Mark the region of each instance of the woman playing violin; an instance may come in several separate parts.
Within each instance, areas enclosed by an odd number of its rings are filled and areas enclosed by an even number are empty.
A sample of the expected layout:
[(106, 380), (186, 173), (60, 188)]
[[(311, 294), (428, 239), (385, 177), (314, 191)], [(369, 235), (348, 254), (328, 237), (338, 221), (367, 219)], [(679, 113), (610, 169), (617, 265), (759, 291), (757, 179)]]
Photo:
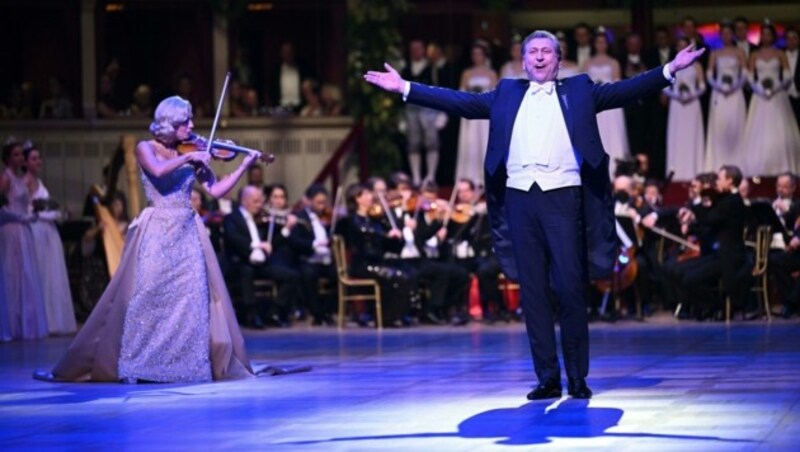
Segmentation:
[(183, 382), (206, 381), (251, 376), (252, 372), (217, 259), (201, 220), (191, 206), (191, 191), (196, 180), (205, 192), (217, 198), (227, 194), (249, 166), (260, 154), (256, 151), (248, 153), (239, 166), (229, 177), (218, 181), (209, 167), (211, 156), (209, 152), (178, 153), (176, 145), (190, 136), (193, 128), (191, 104), (184, 99), (174, 95), (158, 104), (150, 130), (155, 139), (139, 142), (135, 152), (141, 171), (141, 178), (149, 205), (130, 225), (120, 265), (98, 304), (64, 356), (51, 372), (36, 372), (35, 378), (63, 381)]

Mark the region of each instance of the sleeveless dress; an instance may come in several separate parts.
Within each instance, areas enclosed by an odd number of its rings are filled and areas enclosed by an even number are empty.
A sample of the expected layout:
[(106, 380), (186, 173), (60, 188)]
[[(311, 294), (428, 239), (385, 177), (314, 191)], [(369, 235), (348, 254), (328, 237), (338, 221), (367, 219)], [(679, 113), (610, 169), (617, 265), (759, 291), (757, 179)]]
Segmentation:
[[(676, 99), (671, 99), (669, 105), (666, 145), (666, 151), (667, 171), (674, 171), (674, 179), (680, 181), (690, 181), (703, 170), (705, 144), (702, 112), (699, 99), (695, 99), (685, 104)], [(692, 66), (677, 73), (675, 83), (669, 88), (676, 94), (682, 90), (687, 90), (694, 95), (702, 88), (698, 86), (703, 84), (703, 80), (698, 80), (696, 67)]]
[[(712, 92), (710, 100), (705, 160), (704, 165), (705, 171), (717, 171), (723, 164), (733, 164), (741, 167), (744, 162), (744, 156), (741, 151), (741, 142), (745, 128), (746, 112), (745, 96), (741, 88), (727, 96), (715, 90)], [(716, 72), (715, 79), (718, 84), (736, 84), (744, 75), (738, 58), (730, 55), (721, 55), (716, 58)]]
[[(49, 334), (65, 334), (74, 333), (77, 329), (75, 315), (66, 265), (63, 245), (55, 223), (60, 217), (60, 211), (44, 211), (39, 213), (39, 217), (37, 221), (31, 224), (39, 273), (41, 277), (43, 296)], [(38, 180), (38, 189), (33, 195), (33, 200), (50, 200), (49, 192), (41, 180)]]
[[(745, 156), (743, 171), (745, 175), (756, 176), (776, 175), (785, 171), (797, 171), (798, 158), (796, 154), (800, 148), (800, 135), (786, 91), (781, 89), (768, 99), (754, 93), (750, 103), (745, 131), (742, 151)], [(766, 60), (756, 58), (755, 65), (756, 71), (755, 78), (762, 86), (768, 79), (776, 86), (781, 83), (781, 63), (777, 58)]]
[(244, 344), (215, 254), (200, 218), (190, 205), (191, 190), (195, 180), (193, 167), (187, 164), (161, 177), (155, 177), (142, 171), (141, 177), (149, 205), (129, 226), (120, 266), (86, 323), (52, 373), (55, 380), (80, 381), (116, 381), (129, 378), (159, 382), (193, 382), (252, 376), (252, 370), (244, 348)]
[[(5, 287), (0, 297), (0, 340), (44, 338), (48, 335), (47, 320), (41, 287), (42, 283), (37, 264), (33, 233), (29, 224), (18, 221), (8, 221), (0, 225), (0, 270), (3, 274), (1, 279)], [(19, 219), (29, 216), (30, 194), (23, 177), (18, 177), (6, 168), (5, 173), (10, 180), (10, 186), (7, 195), (7, 205), (3, 208), (9, 216)]]
[[(490, 124), (488, 120), (471, 120), (462, 118), (460, 123), (457, 160), (455, 178), (468, 178), (478, 184), (482, 184), (484, 179), (483, 168), (488, 142)], [(467, 90), (473, 92), (484, 92), (492, 89), (492, 81), (490, 77), (484, 76), (474, 76), (467, 80)]]
[[(623, 109), (620, 108), (601, 112), (596, 115), (599, 132), (603, 146), (610, 159), (610, 172), (613, 178), (616, 166), (616, 160), (625, 160), (630, 159), (630, 155), (624, 113)], [(610, 64), (600, 65), (588, 65), (586, 71), (589, 77), (596, 83), (608, 83), (613, 82), (613, 68)]]

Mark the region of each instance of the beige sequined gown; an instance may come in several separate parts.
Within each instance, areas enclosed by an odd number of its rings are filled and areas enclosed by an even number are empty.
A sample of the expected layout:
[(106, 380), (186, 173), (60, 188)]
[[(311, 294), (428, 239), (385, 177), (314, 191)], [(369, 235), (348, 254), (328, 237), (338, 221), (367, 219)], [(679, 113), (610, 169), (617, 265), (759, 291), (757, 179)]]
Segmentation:
[(62, 359), (53, 370), (54, 379), (72, 381), (115, 381), (126, 378), (160, 382), (183, 382), (215, 380), (251, 376), (252, 371), (244, 348), (244, 344), (214, 252), (201, 221), (190, 205), (191, 190), (195, 180), (192, 166), (186, 165), (160, 178), (142, 172), (142, 180), (149, 205), (129, 227), (120, 266), (94, 310)]

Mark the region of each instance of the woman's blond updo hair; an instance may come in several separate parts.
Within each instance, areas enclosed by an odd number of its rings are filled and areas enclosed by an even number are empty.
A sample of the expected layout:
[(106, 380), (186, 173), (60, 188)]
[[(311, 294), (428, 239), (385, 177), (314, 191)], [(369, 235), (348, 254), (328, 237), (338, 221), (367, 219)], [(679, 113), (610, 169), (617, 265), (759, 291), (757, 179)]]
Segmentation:
[(169, 142), (174, 141), (177, 127), (184, 123), (192, 118), (192, 108), (190, 102), (179, 96), (173, 96), (167, 98), (160, 102), (155, 111), (154, 115), (154, 119), (149, 128), (152, 135), (160, 141)]

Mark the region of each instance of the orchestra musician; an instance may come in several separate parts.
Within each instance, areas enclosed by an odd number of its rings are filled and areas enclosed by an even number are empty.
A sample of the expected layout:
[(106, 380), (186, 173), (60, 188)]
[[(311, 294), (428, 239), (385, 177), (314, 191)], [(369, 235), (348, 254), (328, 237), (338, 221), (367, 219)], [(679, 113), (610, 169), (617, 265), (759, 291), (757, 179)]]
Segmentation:
[(711, 248), (701, 246), (701, 255), (697, 258), (678, 263), (675, 268), (676, 282), (683, 300), (689, 300), (690, 294), (695, 296), (694, 302), (701, 309), (696, 312), (699, 320), (706, 320), (714, 310), (695, 295), (704, 292), (702, 288), (715, 287), (721, 277), (722, 287), (735, 308), (744, 308), (750, 282), (750, 273), (745, 251), (744, 236), (746, 209), (737, 188), (741, 182), (742, 174), (740, 169), (733, 165), (724, 165), (719, 169), (715, 191), (701, 194), (707, 199), (691, 208), (682, 208), (679, 213), (684, 229), (689, 230), (693, 227), (705, 227), (713, 240)]
[(781, 296), (783, 306), (781, 314), (784, 318), (788, 318), (795, 314), (800, 304), (800, 280), (792, 276), (800, 269), (800, 199), (796, 198), (797, 178), (792, 172), (786, 172), (779, 175), (776, 181), (776, 198), (773, 202), (773, 208), (781, 221), (791, 233), (788, 237), (780, 237), (785, 245), (781, 250), (771, 250), (769, 258), (769, 270), (777, 286), (778, 292)]
[[(405, 326), (404, 317), (408, 312), (410, 300), (417, 285), (416, 279), (396, 262), (384, 259), (385, 252), (399, 253), (403, 247), (402, 232), (396, 228), (387, 230), (380, 219), (369, 216), (375, 201), (373, 191), (365, 184), (352, 184), (347, 188), (345, 197), (348, 209), (348, 215), (337, 222), (335, 232), (343, 237), (350, 254), (349, 274), (354, 277), (375, 279), (380, 283), (382, 301), (383, 325), (398, 327)], [(380, 212), (384, 217), (387, 212)]]
[(420, 277), (426, 281), (430, 290), (430, 297), (423, 313), (423, 319), (435, 323), (442, 323), (449, 315), (451, 324), (458, 326), (468, 323), (469, 317), (466, 311), (467, 297), (470, 279), (468, 270), (445, 258), (440, 254), (440, 247), (447, 239), (447, 229), (443, 222), (449, 208), (445, 202), (438, 199), (438, 186), (432, 181), (427, 181), (422, 184), (416, 209), (404, 212), (404, 235), (411, 234), (417, 257), (405, 257), (404, 260), (414, 266)]
[(454, 187), (456, 191), (454, 211), (451, 215), (446, 238), (447, 246), (443, 248), (443, 253), (447, 253), (447, 258), (467, 271), (477, 276), (484, 323), (493, 323), (497, 317), (507, 322), (511, 319), (499, 287), (499, 275), (501, 271), (499, 262), (492, 251), (491, 234), (485, 202), (480, 199), (480, 194), (476, 192), (475, 182), (468, 178), (460, 178)]
[[(223, 223), (224, 239), (226, 256), (230, 266), (230, 273), (238, 282), (240, 288), (246, 326), (259, 329), (265, 327), (261, 315), (263, 311), (267, 311), (272, 322), (280, 326), (286, 326), (288, 322), (288, 314), (299, 296), (301, 274), (286, 262), (285, 244), (290, 231), (284, 227), (270, 235), (269, 228), (274, 228), (277, 221), (273, 219), (272, 224), (263, 221), (265, 201), (261, 187), (246, 185), (239, 192), (239, 207), (226, 216)], [(266, 307), (257, 305), (255, 294), (255, 282), (256, 278), (272, 280), (277, 286), (277, 298), (272, 306)], [(280, 195), (273, 189), (276, 199)]]
[(336, 270), (333, 264), (329, 233), (332, 229), (332, 211), (329, 205), (329, 196), (325, 187), (320, 184), (313, 184), (306, 189), (302, 209), (296, 212), (297, 222), (290, 232), (291, 242), (298, 244), (298, 252), (300, 256), (299, 269), (301, 274), (302, 292), (306, 307), (313, 317), (312, 325), (334, 325), (331, 314), (334, 310), (334, 299), (321, 297), (319, 290), (319, 282), (322, 277), (330, 281), (336, 282)]

